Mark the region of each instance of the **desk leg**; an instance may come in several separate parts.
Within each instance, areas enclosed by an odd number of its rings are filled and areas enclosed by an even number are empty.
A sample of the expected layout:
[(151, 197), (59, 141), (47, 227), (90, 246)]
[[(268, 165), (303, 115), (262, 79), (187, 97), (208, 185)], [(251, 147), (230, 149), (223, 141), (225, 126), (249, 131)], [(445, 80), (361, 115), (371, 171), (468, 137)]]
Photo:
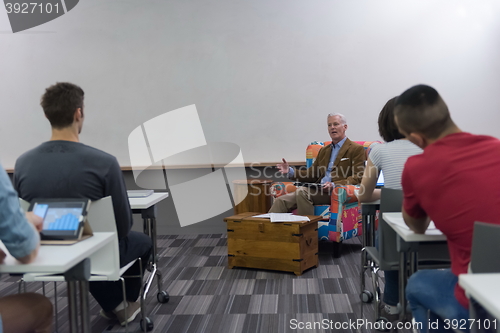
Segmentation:
[(156, 228), (156, 206), (154, 205), (150, 207), (141, 211), (141, 215), (143, 220), (143, 229), (144, 233), (150, 237), (152, 241), (153, 245), (152, 251), (153, 259), (153, 263), (157, 264), (157, 251)]
[(368, 264), (367, 263), (367, 256), (364, 246), (361, 251), (361, 274), (360, 278), (361, 282), (361, 287), (360, 289), (361, 293), (361, 297), (363, 297), (363, 293), (365, 289), (365, 275)]
[(84, 280), (83, 280), (79, 282), (80, 288), (80, 297), (81, 317), (81, 321), (82, 329), (84, 333), (89, 333), (91, 332), (90, 327), (90, 323), (89, 300), (89, 285), (88, 287), (89, 282)]
[[(373, 274), (375, 268), (372, 261), (367, 258), (366, 247), (371, 247), (375, 246), (375, 230), (376, 212), (379, 206), (371, 205), (362, 205), (361, 209), (362, 215), (362, 241), (361, 264), (360, 282), (361, 284), (361, 298), (362, 302), (369, 303), (375, 298), (377, 305), (379, 302), (380, 295), (378, 285), (372, 280), (377, 278), (376, 273)], [(373, 294), (369, 291), (365, 289), (366, 279), (366, 269), (370, 269), (373, 287)], [(376, 316), (378, 319), (378, 307), (376, 307)]]
[(69, 322), (70, 332), (74, 333), (78, 332), (77, 319), (77, 281), (67, 281), (68, 301)]
[(374, 215), (370, 215), (368, 216), (369, 226), (369, 231), (368, 246), (375, 246), (375, 237), (376, 227), (375, 222), (376, 220)]
[(164, 303), (168, 302), (168, 294), (162, 291), (162, 275), (160, 271), (157, 267), (158, 258), (157, 249), (156, 221), (156, 206), (154, 205), (142, 211), (141, 213), (143, 220), (143, 229), (145, 234), (149, 236), (152, 240), (153, 245), (152, 252), (152, 261), (151, 274), (146, 282), (144, 289), (144, 293), (143, 297), (146, 298), (147, 295), (155, 277), (157, 278), (158, 295), (157, 296), (159, 302)]
[(406, 315), (406, 298), (405, 291), (407, 279), (407, 263), (406, 252), (402, 251), (400, 252), (399, 269), (399, 289), (400, 315), (400, 321), (404, 322)]
[(366, 279), (365, 274), (368, 267), (368, 263), (367, 254), (365, 248), (369, 246), (373, 246), (372, 238), (374, 225), (372, 229), (373, 222), (370, 215), (362, 214), (362, 241), (361, 264), (361, 277), (360, 275), (361, 281), (361, 295), (363, 295), (365, 288)]
[(368, 246), (368, 216), (366, 215), (362, 215), (362, 241), (361, 262), (361, 277), (360, 275), (361, 287), (360, 289), (361, 293), (361, 298), (363, 302), (363, 295), (365, 288), (365, 273), (367, 266), (367, 254), (365, 250), (366, 246)]
[(417, 251), (414, 251), (410, 252), (410, 274), (409, 276), (413, 275), (418, 269), (418, 253)]
[[(85, 291), (85, 294), (82, 293), (82, 307), (81, 311), (82, 319), (82, 326), (85, 333), (90, 333), (90, 319), (88, 305), (88, 281), (90, 277), (90, 260), (88, 257), (63, 274), (67, 283), (68, 289), (68, 304), (69, 318), (70, 332), (74, 333), (78, 332), (77, 321), (77, 283), (79, 282), (85, 284), (87, 288), (79, 286), (81, 291)], [(82, 308), (84, 304), (86, 304), (86, 308)]]
[[(477, 316), (475, 307), (473, 303), (474, 301), (472, 297), (469, 300), (469, 318), (473, 320), (474, 323), (477, 319)], [(471, 333), (479, 333), (476, 325), (473, 325), (470, 330)]]

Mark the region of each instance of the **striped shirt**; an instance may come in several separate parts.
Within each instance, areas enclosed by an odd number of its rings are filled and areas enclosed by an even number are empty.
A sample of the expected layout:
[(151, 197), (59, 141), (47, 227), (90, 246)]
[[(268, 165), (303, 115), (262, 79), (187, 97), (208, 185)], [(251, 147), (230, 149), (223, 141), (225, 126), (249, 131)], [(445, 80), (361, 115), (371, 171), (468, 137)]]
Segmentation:
[(382, 144), (378, 144), (373, 147), (370, 153), (369, 158), (379, 171), (383, 171), (384, 178), (385, 182), (384, 187), (394, 189), (402, 189), (401, 181), (403, 169), (408, 157), (419, 154), (423, 152), (419, 147), (407, 140), (401, 139)]

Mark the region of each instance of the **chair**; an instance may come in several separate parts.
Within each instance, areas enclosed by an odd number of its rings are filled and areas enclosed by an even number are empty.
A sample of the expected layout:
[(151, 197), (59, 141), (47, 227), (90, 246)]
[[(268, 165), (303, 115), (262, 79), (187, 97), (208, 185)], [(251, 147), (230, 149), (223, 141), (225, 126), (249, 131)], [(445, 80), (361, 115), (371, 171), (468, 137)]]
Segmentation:
[[(380, 317), (379, 309), (381, 293), (379, 286), (379, 271), (398, 270), (400, 257), (399, 257), (396, 232), (387, 223), (383, 218), (380, 218), (378, 228), (378, 247), (373, 246), (365, 247), (362, 251), (367, 253), (362, 255), (361, 284), (361, 298), (364, 303), (369, 303), (375, 299), (375, 318), (383, 328), (388, 320), (384, 317)], [(450, 262), (447, 244), (435, 243), (419, 244), (417, 264), (421, 268), (440, 268), (449, 267)], [(384, 188), (381, 190), (380, 209), (380, 216), (386, 212), (401, 212), (403, 201), (403, 194), (402, 190)], [(365, 289), (365, 273), (368, 268), (371, 274), (373, 293)]]
[[(500, 252), (500, 225), (481, 222), (475, 222), (474, 227), (471, 253), (470, 268), (470, 273), (496, 273), (500, 272), (500, 261), (497, 254)], [(472, 297), (469, 301), (470, 317), (478, 322), (494, 322), (495, 318), (488, 312), (477, 302)], [(479, 330), (476, 324), (472, 328), (471, 332), (500, 332), (500, 330), (495, 328)]]
[[(125, 299), (125, 283), (124, 278), (142, 278), (143, 274), (142, 264), (140, 258), (134, 260), (120, 269), (120, 259), (118, 243), (118, 238), (116, 237), (113, 242), (113, 250), (109, 253), (107, 258), (100, 257), (98, 258), (91, 258), (91, 276), (88, 282), (97, 281), (121, 281), (124, 299)], [(99, 200), (93, 201), (90, 206), (87, 218), (93, 232), (112, 232), (117, 233), (115, 218), (112, 204), (112, 200), (109, 196)], [(39, 281), (46, 282), (63, 282), (65, 278), (61, 275), (35, 274), (31, 273), (23, 275), (23, 282)], [(145, 314), (144, 293), (141, 287), (140, 301), (141, 307), (141, 316), (142, 318), (140, 324), (141, 328), (144, 332), (153, 330), (153, 322)], [(127, 276), (123, 277), (123, 274), (139, 259), (141, 274), (138, 276)], [(57, 293), (55, 288), (56, 325), (57, 328)], [(27, 206), (25, 201), (21, 199), (21, 207), (24, 208)], [(125, 330), (128, 331), (128, 323)]]
[(472, 246), (471, 252), (470, 269), (472, 273), (496, 273), (500, 272), (500, 261), (497, 254), (500, 253), (500, 225), (481, 222), (475, 222), (474, 227)]
[(29, 202), (21, 198), (19, 198), (19, 202), (20, 206), (23, 211), (24, 212), (28, 211), (30, 204)]
[[(336, 258), (340, 257), (342, 241), (362, 234), (360, 208), (358, 204), (357, 198), (354, 193), (356, 187), (352, 185), (338, 187), (332, 194), (332, 205), (314, 205), (314, 215), (322, 216), (323, 220), (318, 222), (318, 236), (320, 240), (333, 241), (333, 256)], [(319, 141), (314, 141), (306, 148), (306, 168), (311, 167), (320, 149), (332, 142), (330, 141), (323, 142)], [(274, 182), (271, 188), (271, 192), (275, 198), (285, 194), (294, 192), (297, 188), (294, 182)], [(364, 146), (367, 157), (374, 144), (381, 143), (378, 141), (353, 141)]]

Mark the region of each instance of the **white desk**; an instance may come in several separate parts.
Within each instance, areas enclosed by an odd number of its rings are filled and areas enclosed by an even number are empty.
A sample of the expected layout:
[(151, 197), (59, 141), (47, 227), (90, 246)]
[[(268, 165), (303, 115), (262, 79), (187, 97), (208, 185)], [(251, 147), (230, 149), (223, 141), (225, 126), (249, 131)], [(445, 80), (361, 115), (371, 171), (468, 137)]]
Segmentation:
[(459, 275), (459, 284), (466, 292), (468, 294), (484, 307), (491, 315), (500, 320), (500, 273), (485, 273), (479, 274), (463, 274)]
[(156, 225), (156, 204), (169, 196), (169, 192), (158, 192), (150, 195), (150, 196), (138, 198), (129, 198), (129, 201), (133, 214), (141, 214), (143, 221), (143, 227), (144, 233), (148, 235), (152, 240), (153, 246), (152, 253), (153, 261), (151, 269), (151, 273), (146, 282), (144, 289), (144, 298), (146, 297), (154, 278), (157, 277), (157, 283), (158, 289), (157, 300), (161, 303), (166, 303), (169, 299), (168, 293), (162, 290), (162, 279), (161, 272), (157, 268), (158, 257), (157, 252)]
[(99, 254), (103, 248), (112, 243), (112, 239), (113, 233), (95, 233), (94, 236), (72, 245), (44, 245), (40, 246), (38, 255), (32, 263), (26, 264), (22, 264), (9, 254), (8, 254), (2, 242), (1, 247), (7, 254), (3, 264), (0, 264), (0, 273), (36, 273), (59, 274), (66, 272), (70, 269), (77, 263), (81, 262), (82, 260)]
[(400, 319), (403, 320), (406, 312), (406, 297), (405, 290), (408, 277), (408, 273), (407, 269), (408, 265), (407, 252), (409, 252), (411, 256), (410, 261), (411, 262), (410, 267), (414, 270), (417, 263), (417, 251), (406, 243), (439, 242), (446, 242), (446, 237), (439, 229), (431, 229), (426, 230), (425, 234), (416, 234), (407, 227), (400, 211), (396, 213), (383, 213), (383, 218), (387, 223), (398, 234), (398, 252), (400, 253), (399, 268), (399, 299), (401, 312)]
[[(94, 236), (72, 245), (44, 245), (40, 247), (38, 255), (32, 263), (28, 264), (23, 264), (19, 262), (8, 253), (2, 243), (1, 248), (7, 253), (4, 263), (0, 265), (0, 273), (15, 273), (19, 274), (30, 273), (57, 274), (63, 274), (68, 272), (80, 264), (86, 259), (96, 258), (109, 251), (113, 244), (113, 240), (116, 240), (116, 234), (109, 232), (95, 232)], [(70, 332), (77, 332), (76, 313), (76, 281), (84, 282), (85, 285), (80, 284), (82, 310), (81, 314), (82, 320), (82, 327), (84, 332), (90, 332), (90, 318), (88, 308), (88, 281), (83, 281), (86, 279), (76, 279), (72, 280), (68, 280), (68, 305), (70, 320)], [(90, 274), (90, 266), (89, 264), (87, 273)]]
[(150, 195), (150, 196), (138, 198), (129, 198), (129, 202), (132, 210), (141, 210), (148, 209), (169, 196), (169, 192), (158, 192)]
[(405, 226), (404, 220), (400, 211), (395, 213), (383, 213), (383, 218), (395, 231), (405, 242), (423, 242), (442, 241), (446, 241), (446, 237), (439, 229), (426, 230), (425, 234), (417, 234), (415, 233)]

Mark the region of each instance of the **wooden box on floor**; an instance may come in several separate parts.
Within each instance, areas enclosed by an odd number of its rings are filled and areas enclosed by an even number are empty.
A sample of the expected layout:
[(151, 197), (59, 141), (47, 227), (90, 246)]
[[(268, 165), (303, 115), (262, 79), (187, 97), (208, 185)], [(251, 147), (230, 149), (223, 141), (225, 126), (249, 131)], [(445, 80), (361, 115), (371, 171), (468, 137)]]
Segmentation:
[(227, 224), (228, 268), (240, 267), (254, 268), (294, 272), (296, 275), (300, 275), (307, 269), (318, 266), (318, 247), (317, 222), (322, 218), (318, 216), (308, 216), (311, 221), (297, 222), (279, 222), (271, 223), (269, 219), (251, 217), (262, 213), (246, 212), (223, 219)]

